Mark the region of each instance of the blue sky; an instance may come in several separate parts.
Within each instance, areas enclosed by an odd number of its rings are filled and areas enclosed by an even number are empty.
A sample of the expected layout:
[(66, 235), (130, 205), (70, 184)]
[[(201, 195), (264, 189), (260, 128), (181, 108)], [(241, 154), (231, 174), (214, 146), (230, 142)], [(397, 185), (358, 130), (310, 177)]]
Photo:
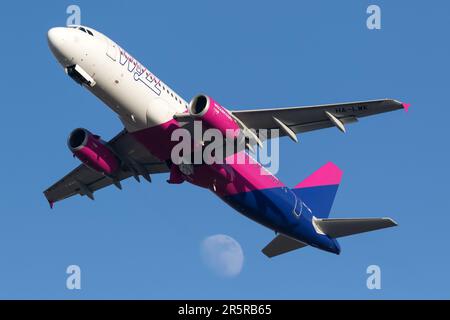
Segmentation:
[[(0, 298), (265, 298), (269, 299), (352, 298), (450, 298), (448, 231), (450, 225), (448, 123), (450, 112), (448, 103), (449, 61), (450, 53), (448, 15), (450, 4), (443, 1), (420, 2), (402, 1), (205, 1), (138, 1), (134, 2), (76, 1), (5, 2), (0, 14), (2, 76), (0, 80), (2, 96), (2, 180), (0, 186)], [(291, 187), (330, 159), (345, 171), (332, 213), (333, 217), (391, 216), (401, 225), (397, 228), (341, 239), (342, 253), (338, 256), (308, 248), (270, 260), (259, 252), (273, 237), (273, 233), (236, 213), (208, 191), (186, 184), (175, 186), (166, 184), (166, 175), (154, 176), (152, 184), (126, 181), (122, 192), (112, 188), (99, 192), (95, 202), (79, 197), (58, 204), (51, 211), (41, 191), (78, 164), (66, 147), (66, 139), (72, 129), (82, 125), (108, 140), (121, 129), (121, 123), (103, 104), (68, 78), (54, 60), (47, 46), (46, 33), (49, 28), (66, 24), (66, 6), (73, 3), (82, 7), (82, 22), (110, 36), (187, 100), (203, 91), (228, 108), (277, 107), (351, 101), (389, 97), (412, 103), (409, 113), (397, 112), (362, 120), (344, 135), (334, 128), (301, 135), (297, 145), (284, 138), (281, 143), (281, 166), (278, 177)], [(216, 234), (227, 234), (239, 242), (246, 257), (241, 274), (233, 278), (220, 277), (210, 271), (202, 261), (200, 247), (204, 238)], [(382, 12), (382, 30), (371, 31), (366, 28), (366, 8), (371, 4), (380, 5)], [(82, 272), (82, 290), (66, 290), (66, 267), (72, 264), (80, 265)], [(382, 274), (382, 290), (366, 289), (366, 267), (373, 264), (380, 265)]]

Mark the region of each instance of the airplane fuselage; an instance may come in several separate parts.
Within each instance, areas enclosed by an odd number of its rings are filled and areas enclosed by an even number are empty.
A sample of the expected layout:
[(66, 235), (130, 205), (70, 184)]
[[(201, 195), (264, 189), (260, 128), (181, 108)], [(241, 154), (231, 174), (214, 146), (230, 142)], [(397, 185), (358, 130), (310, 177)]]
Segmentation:
[[(173, 115), (188, 112), (188, 103), (135, 58), (104, 35), (90, 28), (85, 28), (83, 32), (76, 27), (50, 29), (48, 37), (51, 50), (61, 65), (73, 76), (71, 72), (73, 65), (82, 68), (77, 72), (85, 73), (90, 81), (82, 84), (117, 114), (129, 133), (155, 156), (161, 160), (170, 163), (172, 147), (177, 143), (171, 139), (172, 132), (181, 126)], [(209, 189), (236, 210), (251, 219), (273, 230), (284, 234), (308, 244), (333, 253), (340, 253), (340, 248), (336, 241), (326, 235), (317, 232), (312, 224), (313, 216), (306, 205), (292, 191), (249, 156), (246, 151), (240, 151), (240, 155), (246, 158), (245, 164), (236, 164), (233, 160), (234, 155), (228, 156), (223, 164), (197, 165), (191, 174), (182, 174), (184, 180), (198, 186)]]

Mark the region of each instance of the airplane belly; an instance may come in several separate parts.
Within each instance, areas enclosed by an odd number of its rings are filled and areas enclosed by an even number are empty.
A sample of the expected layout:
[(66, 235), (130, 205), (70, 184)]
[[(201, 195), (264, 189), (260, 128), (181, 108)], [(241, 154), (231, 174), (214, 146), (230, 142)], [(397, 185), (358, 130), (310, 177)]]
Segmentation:
[(267, 227), (275, 230), (279, 230), (298, 223), (298, 217), (294, 211), (296, 207), (297, 199), (290, 189), (288, 188), (275, 177), (262, 168), (262, 166), (243, 151), (244, 152), (245, 164), (237, 164), (232, 161), (236, 156), (229, 156), (225, 161), (229, 171), (233, 172), (233, 180), (217, 186), (213, 191), (228, 204), (241, 213), (253, 220)]
[(312, 224), (312, 219), (311, 215), (307, 213), (297, 216), (293, 213), (293, 203), (282, 188), (275, 188), (242, 193), (221, 198), (233, 208), (254, 221), (260, 223), (266, 227), (307, 244), (326, 251), (337, 252), (338, 245), (336, 240), (322, 234), (317, 233)]
[(289, 201), (284, 195), (284, 191), (280, 188), (273, 188), (275, 189), (256, 190), (223, 197), (221, 197), (226, 203), (239, 212), (251, 219), (275, 231), (281, 231), (292, 225), (298, 223), (295, 217), (289, 214), (292, 210), (294, 203)]

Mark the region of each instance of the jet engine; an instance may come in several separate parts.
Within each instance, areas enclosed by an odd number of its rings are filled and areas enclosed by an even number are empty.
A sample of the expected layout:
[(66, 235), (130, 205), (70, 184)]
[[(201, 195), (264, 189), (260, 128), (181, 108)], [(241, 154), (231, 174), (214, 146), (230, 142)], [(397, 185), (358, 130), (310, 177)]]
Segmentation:
[(190, 114), (196, 118), (200, 119), (207, 127), (212, 128), (218, 129), (225, 137), (228, 129), (232, 135), (230, 138), (235, 138), (239, 136), (240, 131), (240, 127), (236, 120), (231, 116), (230, 112), (215, 101), (211, 97), (204, 95), (198, 95), (192, 99), (189, 106), (189, 110)]
[(111, 176), (117, 172), (120, 166), (120, 163), (118, 159), (111, 150), (111, 149), (107, 147), (105, 142), (101, 140), (99, 136), (94, 135), (87, 130), (82, 128), (78, 128), (71, 133), (68, 139), (68, 146), (74, 155), (76, 157), (87, 166), (94, 170), (106, 175)]

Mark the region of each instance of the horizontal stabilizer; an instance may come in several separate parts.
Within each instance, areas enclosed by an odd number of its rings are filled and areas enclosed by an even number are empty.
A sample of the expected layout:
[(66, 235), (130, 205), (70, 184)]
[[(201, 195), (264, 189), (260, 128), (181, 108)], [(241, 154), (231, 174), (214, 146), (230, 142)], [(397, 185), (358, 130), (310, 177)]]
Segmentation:
[(314, 219), (313, 222), (317, 230), (333, 238), (337, 238), (376, 230), (386, 228), (397, 226), (396, 222), (390, 218), (350, 218), (346, 219)]
[(301, 248), (308, 245), (304, 243), (281, 234), (278, 234), (266, 247), (261, 250), (269, 258)]

